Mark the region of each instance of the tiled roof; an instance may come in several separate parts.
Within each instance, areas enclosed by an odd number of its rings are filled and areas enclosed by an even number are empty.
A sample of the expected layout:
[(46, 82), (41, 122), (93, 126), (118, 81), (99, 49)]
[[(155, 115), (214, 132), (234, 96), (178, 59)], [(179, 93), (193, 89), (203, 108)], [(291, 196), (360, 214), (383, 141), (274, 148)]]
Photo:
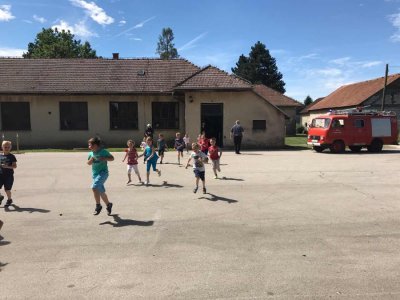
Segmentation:
[(230, 75), (227, 73), (215, 67), (211, 66), (207, 66), (183, 81), (178, 84), (174, 89), (181, 90), (198, 90), (213, 89), (211, 90), (220, 89), (252, 89), (252, 84), (234, 75)]
[(176, 84), (182, 81), (200, 70), (200, 68), (183, 59), (166, 60), (156, 59), (120, 59), (116, 60), (106, 59), (20, 59), (0, 58), (0, 93), (103, 93), (140, 93), (145, 92), (150, 93), (171, 92)]
[[(347, 85), (341, 87), (326, 97), (321, 101), (312, 106), (309, 111), (333, 108), (348, 107), (361, 105), (365, 101), (372, 96), (378, 92), (383, 89), (384, 83), (384, 76), (379, 78)], [(400, 74), (396, 74), (394, 75), (388, 76), (387, 85), (391, 84), (391, 83), (400, 78)]]
[(253, 90), (259, 95), (268, 101), (272, 104), (279, 107), (279, 106), (284, 107), (282, 106), (289, 107), (287, 106), (295, 107), (299, 107), (303, 106), (301, 103), (276, 91), (262, 84), (258, 84), (254, 86)]
[(305, 107), (305, 108), (300, 111), (300, 114), (303, 114), (308, 113), (311, 108), (316, 104), (324, 99), (326, 97), (321, 97), (315, 100), (311, 103)]

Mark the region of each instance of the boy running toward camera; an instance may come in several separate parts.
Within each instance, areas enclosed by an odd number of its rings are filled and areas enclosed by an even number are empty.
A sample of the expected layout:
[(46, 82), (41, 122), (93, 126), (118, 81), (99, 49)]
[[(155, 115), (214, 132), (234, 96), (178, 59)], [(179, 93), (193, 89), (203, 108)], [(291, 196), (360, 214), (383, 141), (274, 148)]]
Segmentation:
[(164, 153), (166, 151), (167, 147), (167, 145), (164, 138), (164, 135), (160, 133), (159, 135), (159, 139), (157, 141), (158, 154), (160, 158), (160, 164), (162, 164), (163, 163)]
[(101, 212), (102, 208), (100, 201), (101, 198), (106, 205), (106, 208), (109, 216), (111, 213), (113, 204), (109, 202), (104, 185), (109, 175), (107, 163), (109, 161), (113, 161), (114, 158), (109, 151), (101, 147), (101, 142), (99, 138), (95, 137), (88, 140), (88, 147), (91, 151), (89, 154), (87, 164), (92, 166), (92, 179), (93, 177), (92, 189), (94, 197), (96, 204), (95, 210), (93, 214), (97, 215)]
[[(13, 202), (11, 192), (14, 181), (14, 170), (17, 166), (16, 162), (17, 162), (16, 158), (11, 152), (12, 145), (10, 141), (2, 141), (2, 149), (3, 151), (0, 155), (0, 189), (4, 187), (5, 192), (7, 197), (7, 201), (6, 202), (5, 207), (9, 207)], [(0, 195), (0, 205), (5, 196)]]
[(177, 134), (176, 132), (176, 137), (174, 145), (175, 150), (176, 149), (178, 157), (178, 163), (180, 166), (180, 160), (181, 156), (183, 159), (183, 152), (185, 147), (185, 143), (179, 132)]
[(218, 177), (217, 171), (220, 172), (221, 172), (220, 167), (220, 157), (222, 156), (222, 152), (218, 146), (216, 144), (216, 140), (215, 138), (211, 138), (210, 143), (212, 145), (208, 148), (209, 154), (210, 159), (211, 159), (213, 170), (215, 177), (213, 178), (217, 179)]
[(185, 168), (187, 169), (191, 160), (193, 159), (193, 171), (196, 179), (195, 184), (196, 184), (194, 189), (193, 192), (196, 193), (198, 189), (199, 182), (201, 179), (203, 188), (203, 194), (207, 193), (206, 192), (205, 181), (205, 171), (204, 160), (208, 158), (207, 157), (204, 153), (200, 151), (200, 147), (197, 143), (193, 143), (192, 146), (193, 151), (190, 156), (187, 163)]
[(144, 151), (145, 152), (138, 157), (144, 156), (144, 160), (147, 162), (146, 169), (146, 180), (145, 184), (147, 185), (150, 183), (149, 179), (151, 166), (153, 170), (153, 171), (157, 172), (159, 177), (160, 175), (161, 177), (161, 171), (156, 168), (158, 157), (157, 153), (155, 151), (155, 147), (153, 146), (153, 142), (152, 138), (148, 137), (146, 140), (147, 145)]

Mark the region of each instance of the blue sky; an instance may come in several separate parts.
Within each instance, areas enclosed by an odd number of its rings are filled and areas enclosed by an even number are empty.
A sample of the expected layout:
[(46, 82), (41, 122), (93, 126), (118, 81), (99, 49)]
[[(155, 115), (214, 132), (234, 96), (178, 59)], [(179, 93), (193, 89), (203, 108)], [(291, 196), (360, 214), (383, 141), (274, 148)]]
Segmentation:
[(121, 58), (144, 57), (157, 57), (155, 51), (159, 35), (163, 27), (172, 27), (175, 37), (174, 42), (180, 56), (189, 60), (199, 66), (214, 65), (230, 73), (241, 54), (249, 55), (250, 49), (257, 41), (262, 41), (275, 59), (286, 84), (286, 95), (302, 102), (308, 94), (315, 99), (329, 94), (341, 85), (383, 76), (386, 62), (390, 73), (400, 73), (400, 0), (202, 0), (172, 0), (168, 1), (152, 0), (145, 1), (129, 0), (0, 0), (0, 56), (20, 56), (27, 48), (28, 43), (33, 41), (42, 28), (54, 27), (70, 29), (78, 39), (89, 41), (99, 56), (111, 57), (113, 52), (119, 52)]

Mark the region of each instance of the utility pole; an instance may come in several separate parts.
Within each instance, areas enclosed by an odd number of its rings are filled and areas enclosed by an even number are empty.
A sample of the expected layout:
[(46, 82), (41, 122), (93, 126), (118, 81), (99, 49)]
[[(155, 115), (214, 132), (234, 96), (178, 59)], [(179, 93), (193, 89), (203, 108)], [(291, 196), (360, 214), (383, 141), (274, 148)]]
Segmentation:
[(385, 108), (385, 102), (386, 90), (388, 74), (388, 68), (389, 70), (388, 64), (386, 64), (385, 77), (384, 82), (383, 93), (381, 109), (383, 112)]

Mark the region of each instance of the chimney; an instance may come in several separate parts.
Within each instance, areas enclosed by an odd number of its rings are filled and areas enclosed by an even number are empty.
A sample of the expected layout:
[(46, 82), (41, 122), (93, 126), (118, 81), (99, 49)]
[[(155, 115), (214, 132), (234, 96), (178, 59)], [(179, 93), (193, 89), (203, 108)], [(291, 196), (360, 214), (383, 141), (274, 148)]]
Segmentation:
[(114, 60), (118, 60), (119, 58), (119, 53), (112, 53), (113, 57)]

